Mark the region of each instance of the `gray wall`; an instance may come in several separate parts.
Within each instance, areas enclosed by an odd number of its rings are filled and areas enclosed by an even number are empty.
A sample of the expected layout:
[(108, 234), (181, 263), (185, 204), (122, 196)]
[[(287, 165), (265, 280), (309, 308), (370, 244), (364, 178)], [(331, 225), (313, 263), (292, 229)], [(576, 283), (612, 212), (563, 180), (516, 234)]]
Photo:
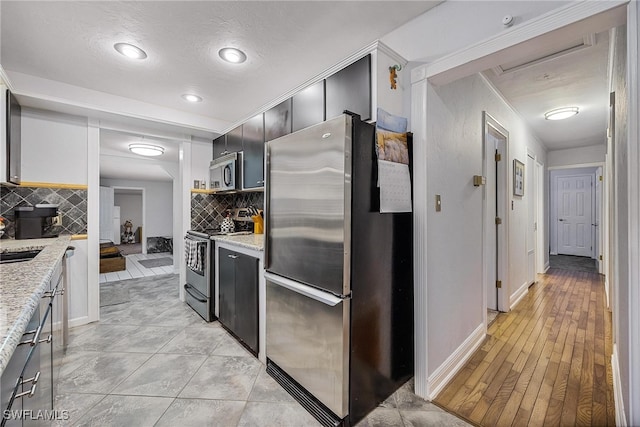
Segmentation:
[[(112, 179), (101, 179), (100, 185), (110, 187), (120, 187), (145, 188), (145, 208), (146, 212), (143, 224), (134, 224), (134, 229), (141, 225), (145, 228), (144, 234), (148, 237), (173, 237), (173, 185), (172, 181), (150, 181), (134, 180)], [(124, 214), (121, 211), (121, 222), (129, 218), (124, 218)]]
[(617, 343), (622, 391), (625, 407), (625, 417), (629, 423), (631, 419), (630, 407), (634, 403), (630, 401), (630, 367), (629, 352), (630, 348), (629, 325), (631, 319), (629, 311), (629, 260), (628, 237), (629, 233), (628, 218), (629, 209), (627, 196), (628, 192), (628, 180), (627, 119), (628, 110), (627, 101), (628, 95), (626, 76), (626, 27), (620, 27), (616, 32), (613, 73), (613, 82), (615, 94), (615, 131), (613, 143), (615, 168), (614, 172), (615, 188), (615, 221), (617, 229), (615, 234), (617, 241), (615, 259), (617, 263), (617, 274), (614, 278), (614, 292), (617, 320), (614, 318), (616, 332), (615, 343)]
[[(546, 150), (528, 130), (522, 121), (487, 84), (485, 80), (477, 74), (437, 88), (429, 83), (427, 91), (427, 158), (415, 160), (427, 162), (427, 265), (437, 267), (428, 269), (428, 367), (430, 375), (460, 346), (483, 321), (483, 294), (482, 233), (483, 189), (473, 186), (472, 176), (483, 174), (482, 111), (485, 110), (509, 131), (508, 177), (511, 184), (513, 158), (526, 162), (528, 149), (534, 152), (541, 163), (546, 164)], [(509, 197), (514, 203), (514, 209), (509, 212), (509, 277), (503, 281), (509, 280), (512, 294), (527, 283), (526, 237), (527, 213), (526, 198), (513, 197), (509, 186)], [(435, 212), (432, 203), (437, 193), (442, 196), (442, 212)]]

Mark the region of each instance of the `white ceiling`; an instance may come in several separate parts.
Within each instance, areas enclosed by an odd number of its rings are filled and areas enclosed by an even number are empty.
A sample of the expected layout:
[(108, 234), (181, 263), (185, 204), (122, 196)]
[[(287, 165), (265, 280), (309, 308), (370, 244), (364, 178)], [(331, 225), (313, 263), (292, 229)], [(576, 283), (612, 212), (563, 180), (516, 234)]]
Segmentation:
[[(138, 135), (123, 132), (101, 129), (100, 134), (100, 178), (160, 181), (169, 181), (173, 179), (169, 171), (177, 169), (179, 160), (179, 147), (178, 142), (156, 138), (142, 137)], [(132, 143), (144, 143), (159, 146), (165, 149), (164, 153), (157, 157), (146, 157), (132, 153), (127, 147)]]
[[(3, 1), (0, 5), (1, 27), (0, 62), (9, 77), (29, 76), (98, 92), (115, 96), (193, 117), (201, 124), (203, 118), (222, 125), (198, 128), (208, 138), (243, 120), (350, 55), (440, 3), (436, 1), (149, 1), (132, 2), (98, 1), (87, 2)], [(524, 118), (541, 141), (551, 150), (605, 143), (606, 119), (608, 101), (607, 74), (608, 41), (606, 32), (597, 35), (595, 46), (499, 75), (488, 69), (484, 74)], [(177, 142), (165, 140), (167, 151), (160, 162), (133, 155), (126, 150), (131, 135), (103, 131), (101, 173), (105, 177), (128, 176), (132, 179), (172, 179), (160, 164), (177, 162)], [(575, 42), (555, 37), (552, 45), (546, 38), (539, 49), (522, 49), (522, 57), (510, 57), (510, 64), (500, 64), (504, 68), (552, 54)], [(113, 44), (122, 41), (134, 43), (146, 51), (149, 57), (143, 61), (128, 60), (113, 50)], [(580, 115), (565, 121), (553, 122), (544, 120), (543, 114), (550, 109), (574, 104), (581, 108)], [(216, 52), (225, 45), (243, 48), (249, 57), (245, 64), (229, 64), (220, 60)], [(204, 97), (203, 103), (191, 104), (181, 99), (180, 95), (189, 92)]]
[[(193, 117), (191, 122), (213, 124), (206, 129), (201, 127), (191, 135), (204, 135), (198, 131), (208, 130), (211, 137), (255, 114), (267, 105), (400, 26), (440, 3), (436, 1), (145, 1), (130, 2), (109, 1), (1, 1), (0, 5), (1, 27), (0, 63), (9, 76), (20, 82), (25, 76), (35, 76), (38, 84), (63, 83), (57, 90), (87, 89), (148, 104)], [(139, 166), (122, 168), (123, 162), (130, 166), (134, 161), (127, 149), (129, 136), (115, 132), (101, 132), (101, 177), (137, 179), (171, 179), (161, 167), (147, 159), (138, 159)], [(149, 58), (141, 61), (127, 59), (113, 49), (116, 42), (129, 42), (145, 50)], [(229, 64), (219, 59), (218, 50), (227, 46), (241, 48), (249, 58), (244, 64)], [(177, 145), (165, 142), (167, 150), (161, 159), (167, 162), (177, 161)], [(189, 103), (180, 98), (183, 93), (194, 93), (205, 99), (200, 104)], [(21, 101), (28, 106), (43, 108), (40, 101), (32, 99), (26, 92)], [(74, 106), (59, 105), (60, 111), (75, 112)], [(100, 95), (95, 92), (86, 92), (88, 98)]]
[[(554, 150), (606, 144), (607, 115), (609, 99), (607, 74), (609, 43), (608, 32), (602, 32), (593, 37), (595, 44), (566, 53), (559, 53), (551, 59), (535, 61), (581, 43), (583, 39), (565, 41), (561, 39), (554, 45), (545, 45), (543, 49), (533, 52), (527, 51), (527, 57), (515, 58), (508, 64), (501, 64), (503, 71), (515, 66), (515, 70), (497, 74), (495, 69), (487, 70), (484, 74), (520, 114), (528, 124), (530, 128), (549, 150)], [(544, 113), (552, 109), (577, 105), (580, 109), (579, 114), (566, 120), (556, 121), (545, 120)], [(534, 61), (534, 65), (525, 65), (530, 61)]]
[[(1, 5), (1, 64), (8, 73), (17, 72), (221, 120), (227, 123), (234, 123), (251, 116), (262, 107), (439, 3), (435, 1), (144, 1), (133, 2), (93, 1), (88, 2), (4, 1)], [(149, 55), (146, 60), (129, 60), (115, 51), (113, 45), (118, 42), (129, 42), (141, 47)], [(248, 59), (244, 64), (229, 64), (219, 59), (218, 50), (227, 46), (237, 47), (246, 52)], [(204, 97), (204, 102), (193, 104), (181, 99), (183, 93), (194, 93)], [(219, 132), (225, 129), (210, 129)]]

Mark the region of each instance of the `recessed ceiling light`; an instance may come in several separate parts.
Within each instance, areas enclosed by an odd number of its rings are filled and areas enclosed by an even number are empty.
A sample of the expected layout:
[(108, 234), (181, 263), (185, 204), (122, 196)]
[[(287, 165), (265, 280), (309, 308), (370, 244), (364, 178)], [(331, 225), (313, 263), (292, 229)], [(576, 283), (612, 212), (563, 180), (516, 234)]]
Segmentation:
[(183, 94), (182, 97), (185, 100), (189, 102), (195, 103), (200, 102), (203, 100), (200, 96), (192, 94)]
[(241, 63), (246, 61), (247, 57), (245, 53), (238, 49), (229, 47), (225, 47), (219, 51), (219, 56), (224, 60), (231, 63)]
[(137, 143), (129, 145), (129, 150), (136, 154), (147, 156), (158, 156), (164, 154), (164, 148), (159, 146), (148, 144), (142, 144)]
[(577, 107), (566, 107), (564, 108), (560, 108), (556, 109), (546, 112), (544, 116), (546, 120), (563, 120), (578, 114), (580, 109)]
[(147, 54), (143, 50), (138, 47), (131, 44), (125, 43), (117, 43), (113, 46), (119, 53), (129, 58), (134, 59), (143, 59), (147, 58)]

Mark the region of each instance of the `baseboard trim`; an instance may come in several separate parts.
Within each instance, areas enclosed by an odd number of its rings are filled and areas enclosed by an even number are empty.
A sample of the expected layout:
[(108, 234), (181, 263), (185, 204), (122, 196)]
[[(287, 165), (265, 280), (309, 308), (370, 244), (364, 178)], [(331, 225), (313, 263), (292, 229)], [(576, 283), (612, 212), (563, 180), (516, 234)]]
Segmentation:
[(609, 290), (609, 285), (608, 276), (605, 276), (604, 279), (604, 285), (606, 297), (607, 308), (611, 311), (610, 299)]
[(525, 281), (516, 291), (511, 295), (510, 300), (510, 310), (514, 308), (527, 293), (529, 288), (529, 284)]
[(447, 359), (444, 363), (437, 368), (427, 379), (427, 396), (428, 400), (433, 400), (468, 360), (485, 339), (485, 324), (481, 323), (470, 335)]
[(618, 358), (617, 345), (614, 343), (611, 359), (613, 383), (614, 398), (615, 412), (615, 426), (625, 427), (627, 426), (627, 422), (624, 409), (624, 402), (622, 394), (622, 389)]
[(545, 268), (543, 274), (546, 274), (550, 268), (550, 264), (548, 261), (545, 265)]
[(69, 321), (69, 327), (71, 328), (84, 325), (90, 323), (91, 323), (91, 321), (88, 316), (84, 316), (82, 317), (71, 319)]

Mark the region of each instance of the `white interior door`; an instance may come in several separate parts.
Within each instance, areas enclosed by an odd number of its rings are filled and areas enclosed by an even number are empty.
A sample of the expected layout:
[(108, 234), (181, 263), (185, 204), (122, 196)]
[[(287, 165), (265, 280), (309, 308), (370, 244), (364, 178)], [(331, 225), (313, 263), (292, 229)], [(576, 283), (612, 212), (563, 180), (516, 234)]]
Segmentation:
[(603, 168), (599, 167), (596, 172), (595, 183), (595, 216), (593, 229), (594, 247), (593, 255), (597, 261), (598, 271), (601, 275), (604, 273), (602, 256), (603, 252), (602, 248), (603, 236), (603, 179)]
[[(484, 116), (484, 150), (483, 175), (486, 179), (483, 195), (483, 274), (486, 297), (486, 308), (493, 310), (499, 310), (506, 311), (503, 290), (507, 283), (507, 257), (506, 230), (508, 217), (507, 204), (508, 179), (507, 154), (508, 132), (485, 111)], [(499, 282), (504, 284), (502, 288), (497, 287)]]
[(535, 178), (535, 159), (528, 154), (527, 158), (525, 182), (524, 191), (525, 189), (525, 199), (527, 203), (527, 230), (526, 239), (527, 261), (527, 281), (530, 285), (536, 281), (536, 252), (537, 230), (537, 181)]
[(559, 176), (557, 182), (557, 202), (558, 216), (557, 239), (558, 254), (582, 256), (592, 256), (592, 222), (593, 216), (592, 207), (593, 175)]

